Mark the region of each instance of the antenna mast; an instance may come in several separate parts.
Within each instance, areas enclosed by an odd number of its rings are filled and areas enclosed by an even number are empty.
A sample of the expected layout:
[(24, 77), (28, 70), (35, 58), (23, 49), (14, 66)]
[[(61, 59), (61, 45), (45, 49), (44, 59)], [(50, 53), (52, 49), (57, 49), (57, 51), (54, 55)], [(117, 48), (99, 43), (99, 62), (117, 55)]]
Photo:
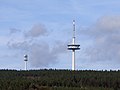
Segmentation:
[(27, 67), (28, 55), (24, 55), (25, 66), (25, 70), (27, 70)]
[(75, 44), (75, 20), (73, 20), (73, 33), (72, 44), (69, 44), (68, 46), (68, 50), (72, 50), (72, 70), (75, 70), (75, 50), (80, 50), (80, 45), (79, 44)]

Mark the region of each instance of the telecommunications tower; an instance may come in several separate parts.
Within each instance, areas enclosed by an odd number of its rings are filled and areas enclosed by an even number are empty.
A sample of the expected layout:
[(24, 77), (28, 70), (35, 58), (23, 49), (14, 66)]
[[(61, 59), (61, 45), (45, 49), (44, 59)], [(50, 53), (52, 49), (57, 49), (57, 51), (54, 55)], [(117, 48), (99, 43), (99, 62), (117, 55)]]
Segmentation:
[(72, 44), (69, 44), (68, 46), (68, 50), (72, 50), (72, 70), (75, 70), (75, 50), (80, 50), (80, 45), (79, 44), (75, 44), (75, 20), (73, 20), (73, 33)]
[(27, 70), (27, 67), (28, 55), (24, 55), (25, 66), (25, 70)]

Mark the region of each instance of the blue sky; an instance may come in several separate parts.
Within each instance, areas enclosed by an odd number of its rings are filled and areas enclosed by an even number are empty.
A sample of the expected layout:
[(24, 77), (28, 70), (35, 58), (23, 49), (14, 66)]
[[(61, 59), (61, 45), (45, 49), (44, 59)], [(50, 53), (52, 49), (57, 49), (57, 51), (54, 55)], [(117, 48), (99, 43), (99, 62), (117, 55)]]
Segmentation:
[(76, 22), (76, 42), (81, 45), (81, 50), (76, 52), (76, 69), (81, 70), (91, 69), (98, 70), (103, 70), (107, 69), (108, 70), (112, 69), (117, 71), (120, 67), (119, 63), (120, 63), (120, 25), (120, 0), (0, 0), (0, 60), (1, 64), (0, 65), (0, 69), (24, 69), (23, 55), (27, 53), (29, 57), (28, 66), (29, 69), (53, 68), (62, 69), (71, 69), (71, 52), (67, 50), (67, 44), (72, 43), (72, 20), (74, 19)]

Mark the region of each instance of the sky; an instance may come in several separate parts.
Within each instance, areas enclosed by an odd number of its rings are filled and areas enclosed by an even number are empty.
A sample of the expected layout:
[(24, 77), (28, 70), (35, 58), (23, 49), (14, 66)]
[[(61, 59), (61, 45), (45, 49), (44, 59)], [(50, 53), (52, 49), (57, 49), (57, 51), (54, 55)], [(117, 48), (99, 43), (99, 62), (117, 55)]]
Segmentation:
[(24, 55), (27, 54), (28, 56), (28, 69), (56, 69), (71, 69), (72, 63), (72, 52), (67, 50), (67, 45), (72, 43), (72, 32), (73, 28), (72, 21), (75, 20), (76, 28), (76, 43), (79, 44), (81, 49), (78, 51), (76, 51), (76, 69), (79, 70), (116, 70), (120, 69), (120, 10), (120, 0), (0, 0), (0, 69), (11, 69), (24, 70)]

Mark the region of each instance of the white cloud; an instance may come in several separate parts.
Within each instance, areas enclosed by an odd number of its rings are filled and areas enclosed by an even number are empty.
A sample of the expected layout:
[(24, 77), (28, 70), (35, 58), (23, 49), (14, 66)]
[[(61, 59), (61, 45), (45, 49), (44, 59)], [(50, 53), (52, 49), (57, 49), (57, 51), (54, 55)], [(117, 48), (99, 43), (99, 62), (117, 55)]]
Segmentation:
[[(24, 35), (20, 35), (22, 36), (20, 37), (25, 39), (20, 40), (22, 39), (19, 40), (19, 38), (16, 38), (12, 36), (13, 38), (9, 40), (7, 46), (8, 44), (8, 47), (14, 50), (20, 50), (20, 52), (20, 54), (22, 50), (22, 52), (26, 52), (28, 54), (29, 58), (30, 65), (33, 67), (47, 67), (52, 64), (56, 63), (58, 58), (60, 54), (64, 53), (65, 51), (66, 46), (64, 42), (57, 41), (53, 41), (53, 44), (54, 42), (58, 44), (55, 44), (51, 47), (49, 46), (52, 46), (48, 43), (52, 41), (47, 42), (46, 43), (44, 38), (44, 41), (41, 39), (40, 40), (40, 36), (43, 36), (45, 37), (43, 38), (47, 37), (43, 35), (45, 35), (48, 31), (47, 31), (45, 27), (44, 29), (44, 25), (40, 25), (42, 24), (38, 25), (33, 26), (33, 28), (25, 33), (24, 32), (20, 32)], [(17, 35), (17, 32), (16, 33)]]
[(10, 28), (10, 34), (14, 34), (15, 33), (20, 32), (22, 31), (16, 28)]
[(95, 23), (97, 24), (95, 24), (87, 30), (85, 30), (84, 34), (89, 36), (93, 38), (90, 39), (94, 39), (94, 41), (92, 47), (91, 47), (87, 49), (86, 48), (86, 53), (89, 57), (90, 55), (91, 60), (96, 61), (105, 61), (120, 62), (120, 16), (105, 16), (101, 18)]
[(35, 24), (32, 28), (32, 29), (25, 33), (25, 36), (28, 37), (37, 37), (45, 35), (47, 32), (47, 31), (44, 25), (40, 24), (36, 25)]

